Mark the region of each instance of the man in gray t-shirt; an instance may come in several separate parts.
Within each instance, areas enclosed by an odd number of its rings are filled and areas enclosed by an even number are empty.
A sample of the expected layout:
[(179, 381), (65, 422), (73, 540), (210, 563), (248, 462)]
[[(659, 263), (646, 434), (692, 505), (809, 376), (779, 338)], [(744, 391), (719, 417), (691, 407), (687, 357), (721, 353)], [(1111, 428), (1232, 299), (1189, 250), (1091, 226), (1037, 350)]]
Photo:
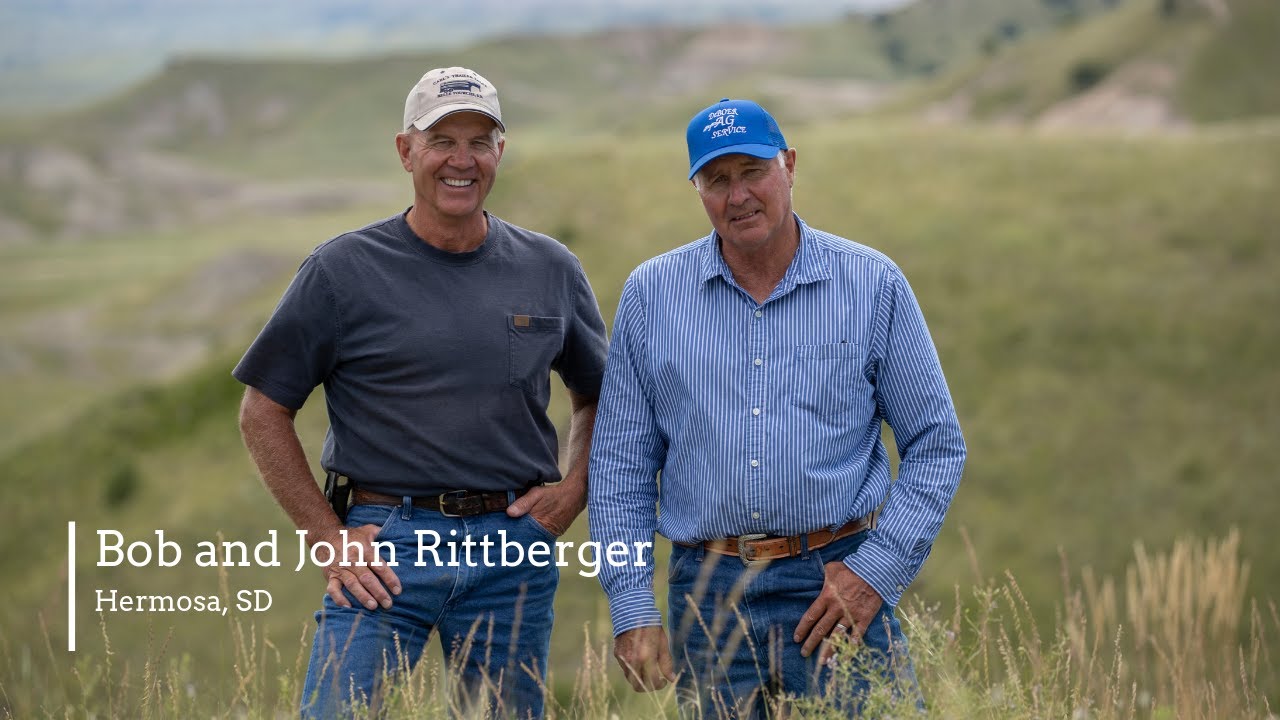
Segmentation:
[[(428, 71), (407, 96), (403, 130), (395, 139), (402, 165), (413, 177), (414, 203), (406, 212), (332, 239), (308, 256), (267, 324), (232, 373), (248, 386), (241, 410), (241, 432), (267, 487), (311, 544), (326, 543), (340, 551), (324, 572), (328, 581), (302, 699), (303, 715), (326, 718), (379, 699), (381, 679), (417, 662), (431, 633), (439, 633), (450, 667), (459, 667), (458, 701), (484, 714), (541, 716), (557, 567), (515, 561), (515, 551), (479, 557), (479, 542), (487, 536), (496, 548), (553, 543), (585, 506), (587, 455), (605, 358), (604, 326), (591, 288), (576, 257), (563, 244), (505, 222), (483, 210), (506, 141), (494, 86), (473, 71), (455, 67)], [(345, 524), (316, 485), (293, 424), (294, 414), (322, 383), (330, 422), (320, 463), (331, 475), (349, 478), (356, 488)], [(547, 415), (551, 369), (562, 375), (572, 406), (567, 473), (560, 479), (556, 432)], [(375, 542), (384, 561), (393, 549), (395, 565), (358, 562), (373, 559)]]

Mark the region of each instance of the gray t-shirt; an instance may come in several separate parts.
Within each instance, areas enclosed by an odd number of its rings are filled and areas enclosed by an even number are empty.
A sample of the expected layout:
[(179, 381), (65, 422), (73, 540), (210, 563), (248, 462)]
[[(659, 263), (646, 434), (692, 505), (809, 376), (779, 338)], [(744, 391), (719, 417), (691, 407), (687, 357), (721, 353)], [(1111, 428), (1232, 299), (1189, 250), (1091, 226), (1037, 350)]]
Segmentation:
[(322, 465), (373, 491), (396, 495), (428, 495), (450, 490), (508, 490), (560, 479), (556, 431), (546, 412), (550, 396), (549, 371), (555, 369), (572, 392), (597, 397), (606, 359), (605, 329), (595, 298), (577, 258), (562, 244), (489, 215), (489, 230), (482, 247), (467, 253), (442, 252), (417, 238), (402, 214), (335, 238), (317, 247), (305, 261), (264, 328), (232, 373), (286, 408), (299, 409), (316, 386), (324, 384), (330, 427), (323, 446)]

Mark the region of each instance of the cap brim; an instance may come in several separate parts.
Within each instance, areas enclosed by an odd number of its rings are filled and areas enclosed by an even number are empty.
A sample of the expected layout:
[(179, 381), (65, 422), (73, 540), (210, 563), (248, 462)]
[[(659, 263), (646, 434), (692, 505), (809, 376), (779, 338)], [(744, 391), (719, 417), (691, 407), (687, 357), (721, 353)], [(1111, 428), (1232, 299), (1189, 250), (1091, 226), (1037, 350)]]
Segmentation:
[(688, 179), (692, 179), (701, 168), (710, 161), (727, 154), (745, 154), (764, 159), (774, 158), (783, 149), (773, 145), (763, 144), (742, 144), (718, 148), (706, 153), (693, 164), (688, 175)]
[(412, 125), (420, 130), (426, 130), (447, 116), (461, 112), (473, 112), (486, 116), (495, 122), (501, 132), (505, 133), (506, 129), (501, 119), (484, 107), (470, 103), (454, 103), (439, 107), (415, 120)]

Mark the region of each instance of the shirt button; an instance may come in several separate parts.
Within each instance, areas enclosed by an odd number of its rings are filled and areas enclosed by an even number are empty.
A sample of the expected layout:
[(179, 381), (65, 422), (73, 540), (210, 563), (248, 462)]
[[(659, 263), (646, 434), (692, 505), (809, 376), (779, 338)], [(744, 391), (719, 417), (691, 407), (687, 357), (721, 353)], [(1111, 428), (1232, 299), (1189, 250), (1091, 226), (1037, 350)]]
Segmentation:
[(759, 466), (759, 461), (754, 459), (750, 461), (750, 465), (754, 468)]
[(757, 358), (753, 361), (755, 366), (761, 366), (763, 362), (761, 358)]
[(902, 585), (898, 585), (897, 587), (896, 585), (896, 590), (900, 593), (905, 591), (905, 587)]
[(755, 519), (760, 519), (761, 515), (758, 511), (752, 513), (752, 518)]
[(751, 413), (755, 416), (759, 416), (761, 412), (760, 408), (753, 408)]
[(761, 310), (757, 310), (753, 313), (755, 317), (758, 318), (762, 317), (763, 314)]

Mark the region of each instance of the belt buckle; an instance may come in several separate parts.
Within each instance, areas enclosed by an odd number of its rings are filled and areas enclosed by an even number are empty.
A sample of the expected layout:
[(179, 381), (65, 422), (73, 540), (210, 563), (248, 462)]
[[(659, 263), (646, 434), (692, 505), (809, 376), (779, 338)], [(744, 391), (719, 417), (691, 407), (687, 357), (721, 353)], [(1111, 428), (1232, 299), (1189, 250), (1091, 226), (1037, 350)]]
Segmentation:
[(765, 533), (752, 533), (754, 534), (739, 535), (737, 541), (738, 555), (743, 565), (749, 568), (753, 563), (767, 562), (767, 560), (759, 560), (747, 557), (747, 550), (746, 543), (767, 538), (769, 536)]
[(460, 490), (441, 494), (438, 498), (438, 505), (440, 514), (445, 517), (463, 517), (462, 507), (456, 508), (458, 512), (451, 512), (446, 509), (446, 502), (450, 500), (456, 500), (460, 502), (466, 499), (465, 496), (468, 491)]

